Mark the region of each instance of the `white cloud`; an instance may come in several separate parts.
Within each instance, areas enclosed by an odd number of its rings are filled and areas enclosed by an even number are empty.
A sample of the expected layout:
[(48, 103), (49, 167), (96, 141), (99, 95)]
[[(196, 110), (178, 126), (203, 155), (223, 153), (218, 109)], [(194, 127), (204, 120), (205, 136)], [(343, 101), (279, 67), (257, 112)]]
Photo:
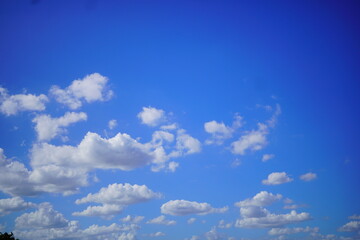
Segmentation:
[(207, 240), (221, 240), (226, 238), (225, 234), (219, 233), (216, 228), (217, 227), (213, 227), (210, 231), (205, 233), (204, 235)]
[(267, 141), (266, 136), (269, 132), (267, 126), (263, 124), (258, 124), (258, 130), (253, 130), (243, 135), (236, 141), (231, 144), (233, 154), (245, 155), (246, 151), (256, 151), (260, 150), (267, 145)]
[(165, 236), (165, 233), (161, 232), (154, 232), (156, 233), (151, 233), (147, 235), (150, 237), (158, 237)]
[(296, 213), (296, 211), (291, 211), (291, 212), (287, 214), (283, 214), (275, 215), (277, 214), (272, 214), (267, 211), (265, 216), (255, 217), (245, 217), (236, 221), (236, 227), (245, 228), (261, 228), (280, 227), (289, 224), (310, 220), (310, 214), (305, 212), (300, 213)]
[(76, 109), (82, 106), (83, 102), (85, 101), (89, 103), (96, 101), (105, 101), (111, 98), (113, 93), (110, 89), (109, 91), (107, 85), (108, 79), (98, 73), (94, 73), (84, 77), (83, 79), (74, 80), (69, 86), (64, 89), (62, 89), (57, 86), (52, 86), (50, 90), (51, 95), (55, 97), (56, 101), (65, 105), (72, 109)]
[(153, 127), (157, 126), (163, 122), (165, 121), (165, 113), (162, 109), (158, 109), (151, 107), (143, 107), (141, 112), (137, 115), (143, 124)]
[(108, 124), (108, 128), (112, 130), (113, 129), (117, 126), (117, 121), (114, 119), (113, 119), (109, 121)]
[(171, 172), (175, 172), (178, 167), (179, 167), (179, 163), (172, 161), (173, 162), (169, 162), (168, 167), (169, 171)]
[(35, 129), (37, 133), (39, 142), (40, 141), (48, 141), (61, 134), (65, 133), (66, 131), (65, 127), (66, 127), (70, 125), (79, 121), (83, 121), (87, 120), (87, 116), (86, 113), (82, 112), (77, 113), (75, 112), (66, 112), (64, 116), (57, 118), (52, 118), (51, 116), (47, 115), (39, 115), (35, 117), (32, 121), (36, 124)]
[(269, 213), (270, 212), (266, 209), (258, 206), (249, 206), (245, 207), (241, 207), (240, 209), (240, 213), (242, 217), (247, 218), (255, 218), (266, 217)]
[(152, 224), (169, 225), (175, 225), (176, 223), (176, 221), (172, 220), (168, 220), (164, 215), (160, 215), (162, 216), (157, 217), (146, 222), (148, 224)]
[(51, 204), (46, 202), (47, 203), (43, 203), (38, 206), (38, 210), (34, 212), (26, 213), (20, 216), (15, 220), (16, 228), (20, 229), (33, 228), (61, 228), (67, 226), (68, 222), (61, 213), (58, 212), (53, 209)]
[(220, 220), (217, 227), (219, 228), (226, 229), (231, 228), (233, 225), (233, 223), (229, 222), (231, 223), (226, 223), (225, 220), (221, 219), (223, 220)]
[(186, 130), (181, 129), (177, 131), (176, 144), (176, 150), (170, 153), (169, 157), (179, 157), (185, 155), (191, 154), (198, 153), (201, 151), (201, 144), (199, 140), (191, 136), (184, 131)]
[(274, 172), (270, 174), (269, 174), (267, 179), (262, 181), (263, 184), (266, 185), (277, 185), (287, 183), (293, 181), (293, 179), (288, 176), (286, 172)]
[(187, 221), (188, 224), (193, 224), (196, 220), (196, 218), (189, 218)]
[(277, 103), (276, 108), (276, 109), (270, 119), (265, 122), (267, 123), (258, 123), (258, 129), (256, 130), (252, 130), (247, 132), (243, 135), (236, 141), (231, 144), (231, 150), (233, 154), (245, 155), (247, 152), (252, 151), (252, 152), (260, 150), (264, 148), (268, 143), (266, 136), (269, 134), (269, 129), (275, 127), (277, 120), (277, 119), (281, 112), (280, 106)]
[(160, 146), (164, 144), (165, 143), (170, 143), (174, 141), (174, 135), (166, 131), (155, 131), (152, 135), (152, 144), (156, 146)]
[(141, 222), (144, 218), (144, 216), (135, 216), (127, 215), (127, 216), (119, 220), (125, 223), (137, 223)]
[(136, 184), (132, 185), (127, 183), (121, 184), (114, 183), (109, 185), (107, 187), (101, 188), (99, 192), (94, 194), (90, 193), (86, 197), (76, 200), (75, 204), (80, 204), (93, 202), (97, 203), (106, 204), (123, 205), (121, 206), (134, 204), (148, 201), (152, 199), (158, 198), (161, 196), (159, 193), (155, 193), (151, 190), (145, 185), (138, 185)]
[(292, 204), (290, 205), (286, 205), (282, 208), (287, 209), (296, 209), (304, 207), (306, 207), (306, 205), (304, 204), (298, 205), (300, 204)]
[(351, 221), (347, 223), (339, 228), (338, 231), (343, 232), (355, 232), (360, 231), (360, 221)]
[(103, 204), (105, 205), (97, 206), (89, 206), (84, 210), (80, 212), (75, 212), (71, 215), (76, 216), (93, 216), (102, 217), (107, 219), (111, 219), (112, 218), (116, 215), (121, 213), (123, 211), (124, 207), (119, 205), (107, 204)]
[(360, 220), (360, 215), (358, 215), (354, 214), (354, 215), (348, 217), (349, 219), (356, 220)]
[(114, 183), (109, 185), (105, 188), (101, 188), (99, 192), (94, 194), (89, 194), (85, 197), (81, 199), (76, 200), (75, 203), (78, 204), (93, 202), (102, 204), (104, 205), (98, 206), (88, 206), (88, 208), (81, 212), (74, 212), (73, 215), (76, 216), (99, 216), (107, 218), (111, 218), (116, 215), (122, 212), (122, 211), (126, 206), (139, 203), (148, 201), (155, 198), (159, 198), (161, 195), (152, 191), (144, 185), (131, 185), (127, 183), (123, 184), (118, 184)]
[(276, 156), (273, 154), (264, 154), (262, 158), (262, 161), (265, 162), (269, 160), (274, 158)]
[(33, 203), (29, 202), (25, 202), (22, 198), (18, 197), (12, 197), (14, 198), (0, 199), (0, 216), (3, 216), (9, 214), (13, 212), (25, 210), (29, 208), (37, 206)]
[(308, 226), (307, 227), (303, 227), (287, 228), (273, 228), (268, 231), (268, 234), (271, 235), (284, 235), (300, 233), (305, 232), (305, 233), (310, 232), (318, 232), (319, 230), (319, 228), (318, 227), (314, 227), (312, 228)]
[(253, 197), (242, 201), (240, 201), (235, 203), (235, 206), (239, 207), (258, 206), (263, 207), (261, 206), (266, 206), (270, 205), (276, 201), (281, 199), (283, 195), (279, 194), (273, 194), (266, 191), (262, 191), (258, 193)]
[(227, 211), (229, 207), (217, 208), (213, 208), (210, 204), (206, 203), (199, 203), (194, 201), (180, 200), (171, 200), (161, 206), (161, 212), (164, 214), (174, 215), (177, 216), (181, 216), (193, 214), (204, 215), (212, 213), (223, 213)]
[(164, 130), (168, 130), (168, 131), (172, 130), (176, 130), (178, 127), (179, 126), (175, 123), (167, 125), (165, 125), (161, 126), (160, 129)]
[(18, 112), (27, 111), (41, 111), (45, 110), (45, 103), (48, 102), (48, 98), (43, 94), (36, 96), (38, 95), (28, 94), (23, 94), (9, 95), (7, 89), (0, 87), (0, 112), (8, 116), (12, 115), (16, 115)]
[(208, 144), (222, 144), (224, 140), (225, 140), (232, 137), (233, 130), (231, 127), (227, 126), (223, 123), (220, 123), (213, 120), (213, 121), (206, 122), (204, 125), (204, 128), (207, 133), (211, 134), (211, 139), (209, 139), (205, 142)]
[(304, 174), (300, 176), (300, 179), (304, 181), (311, 181), (317, 178), (317, 174), (310, 172), (305, 174)]

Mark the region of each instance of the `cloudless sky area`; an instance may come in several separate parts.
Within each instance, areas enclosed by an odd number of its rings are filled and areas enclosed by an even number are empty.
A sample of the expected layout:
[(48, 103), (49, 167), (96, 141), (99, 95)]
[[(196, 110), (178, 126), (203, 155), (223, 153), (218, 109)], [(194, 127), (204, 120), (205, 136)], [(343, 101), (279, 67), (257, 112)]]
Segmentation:
[(341, 240), (360, 239), (360, 107), (360, 5), (359, 1), (284, 0), (264, 1), (210, 1), (195, 0), (146, 1), (138, 0), (104, 1), (2, 0), (0, 4), (0, 232), (13, 232), (18, 239), (105, 239), (128, 240), (168, 239), (175, 240), (316, 239)]

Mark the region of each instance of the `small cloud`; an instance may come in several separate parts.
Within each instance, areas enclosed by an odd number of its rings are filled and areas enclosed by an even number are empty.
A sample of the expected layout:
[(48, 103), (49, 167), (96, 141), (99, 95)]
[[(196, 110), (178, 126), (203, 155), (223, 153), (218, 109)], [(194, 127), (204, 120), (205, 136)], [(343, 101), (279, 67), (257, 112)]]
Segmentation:
[(300, 179), (304, 181), (311, 181), (317, 178), (317, 174), (310, 172), (305, 174), (304, 174), (300, 176)]
[(146, 222), (148, 224), (153, 224), (168, 225), (168, 226), (171, 225), (175, 225), (176, 223), (176, 221), (172, 220), (168, 220), (164, 215), (160, 215), (162, 216), (157, 217)]
[(108, 127), (110, 130), (114, 129), (117, 125), (117, 121), (114, 119), (110, 120), (108, 123)]
[(231, 163), (231, 166), (232, 168), (236, 168), (242, 164), (241, 160), (237, 158)]
[(262, 162), (265, 162), (269, 160), (274, 158), (276, 156), (273, 154), (264, 154), (262, 158)]
[(165, 121), (165, 114), (164, 110), (151, 107), (145, 107), (141, 108), (143, 109), (137, 116), (141, 121), (141, 123), (152, 127), (158, 126), (161, 123)]
[(269, 174), (267, 179), (262, 181), (263, 184), (266, 185), (277, 185), (287, 183), (293, 181), (293, 179), (288, 176), (286, 172), (274, 172), (270, 174)]
[(196, 218), (191, 218), (187, 220), (188, 225), (189, 224), (193, 224), (196, 220)]

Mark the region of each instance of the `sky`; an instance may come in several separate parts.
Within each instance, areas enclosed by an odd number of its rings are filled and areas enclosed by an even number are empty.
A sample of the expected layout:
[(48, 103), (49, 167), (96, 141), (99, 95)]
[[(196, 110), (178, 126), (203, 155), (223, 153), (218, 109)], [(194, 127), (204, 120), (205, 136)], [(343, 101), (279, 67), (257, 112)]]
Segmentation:
[(12, 232), (19, 240), (44, 239), (76, 239), (142, 240), (159, 239), (184, 240), (284, 240), (288, 239), (329, 240), (360, 239), (360, 146), (360, 93), (360, 31), (359, 1), (289, 1), (285, 0), (265, 1), (202, 1), (82, 0), (76, 1), (2, 0), (0, 7), (0, 232)]

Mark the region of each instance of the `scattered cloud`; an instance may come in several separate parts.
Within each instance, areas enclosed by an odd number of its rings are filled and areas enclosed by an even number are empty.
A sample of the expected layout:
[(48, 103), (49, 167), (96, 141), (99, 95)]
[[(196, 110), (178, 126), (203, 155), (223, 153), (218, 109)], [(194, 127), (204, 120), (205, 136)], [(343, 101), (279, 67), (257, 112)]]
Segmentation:
[(176, 150), (170, 153), (169, 157), (180, 157), (180, 156), (192, 154), (201, 152), (201, 144), (199, 140), (193, 137), (186, 133), (185, 129), (181, 129), (177, 131), (176, 144)]
[(217, 226), (218, 228), (227, 229), (232, 227), (233, 225), (233, 223), (229, 222), (231, 223), (226, 223), (225, 220), (221, 219), (223, 220), (220, 220)]
[(105, 77), (98, 73), (94, 73), (84, 77), (83, 79), (74, 80), (69, 86), (63, 89), (57, 86), (52, 86), (50, 90), (50, 94), (54, 97), (56, 101), (67, 106), (71, 109), (77, 109), (81, 107), (84, 101), (85, 102), (89, 103), (97, 101), (104, 101), (108, 100), (112, 97), (113, 93), (107, 86), (108, 78)]
[(262, 181), (263, 184), (266, 185), (277, 185), (287, 183), (293, 181), (293, 179), (288, 176), (286, 172), (274, 172), (270, 174), (269, 174), (267, 179)]
[(348, 217), (349, 219), (356, 220), (360, 220), (360, 215), (355, 214), (353, 215)]
[(112, 219), (115, 215), (119, 214), (123, 211), (124, 207), (124, 206), (112, 204), (103, 204), (105, 205), (95, 206), (89, 206), (84, 210), (80, 212), (75, 212), (71, 214), (74, 216), (81, 216), (102, 217), (106, 219)]
[(243, 218), (237, 220), (235, 225), (236, 227), (245, 228), (261, 228), (280, 227), (289, 224), (306, 221), (311, 219), (310, 214), (305, 212), (299, 213), (295, 212), (294, 210), (287, 214), (272, 214), (265, 209), (264, 209), (262, 214), (256, 217), (251, 217), (243, 216)]
[(258, 193), (253, 197), (235, 203), (235, 206), (240, 207), (258, 206), (263, 207), (261, 206), (266, 206), (270, 205), (276, 201), (281, 199), (283, 195), (279, 194), (273, 194), (266, 191), (262, 191)]
[(23, 94), (9, 95), (7, 89), (0, 87), (0, 112), (6, 115), (6, 116), (15, 115), (20, 112), (27, 111), (41, 111), (45, 110), (45, 105), (48, 101), (48, 97), (43, 94), (38, 95), (28, 94)]
[(286, 205), (282, 208), (287, 209), (296, 209), (308, 206), (304, 204), (292, 204), (290, 205)]
[(273, 228), (268, 231), (268, 234), (271, 235), (286, 235), (300, 233), (317, 232), (319, 231), (319, 229), (318, 227), (314, 227), (312, 228), (308, 226), (307, 227), (303, 227), (287, 228)]
[(351, 221), (347, 223), (339, 228), (338, 231), (343, 232), (356, 232), (360, 231), (360, 221)]
[(143, 107), (141, 112), (137, 115), (143, 125), (144, 124), (153, 127), (157, 126), (162, 123), (165, 122), (166, 119), (164, 110), (151, 107)]
[(125, 223), (134, 223), (136, 224), (144, 220), (145, 217), (143, 216), (135, 216), (127, 215), (127, 216), (119, 220)]
[(172, 220), (168, 220), (164, 215), (160, 215), (162, 216), (157, 217), (146, 222), (148, 224), (152, 224), (169, 225), (175, 225), (176, 223), (176, 221)]
[(117, 120), (113, 119), (111, 120), (109, 120), (108, 124), (108, 128), (111, 130), (115, 128), (117, 125)]
[(212, 229), (204, 234), (204, 235), (206, 239), (207, 240), (218, 240), (225, 239), (226, 237), (226, 235), (222, 233), (219, 233), (216, 228), (217, 227), (212, 227)]
[(165, 236), (165, 233), (161, 232), (154, 232), (156, 233), (151, 233), (147, 235), (150, 237), (158, 237)]
[(66, 131), (65, 127), (69, 126), (70, 125), (79, 121), (83, 121), (87, 120), (87, 116), (86, 113), (82, 112), (77, 113), (75, 112), (66, 112), (64, 116), (57, 118), (53, 118), (49, 115), (42, 114), (35, 117), (32, 121), (32, 122), (36, 124), (35, 129), (37, 133), (39, 142), (40, 141), (48, 141), (52, 139), (61, 134), (66, 133)]
[(212, 213), (223, 213), (227, 211), (229, 207), (217, 208), (213, 208), (210, 204), (206, 203), (199, 203), (194, 201), (180, 200), (171, 200), (161, 206), (161, 211), (163, 214), (167, 214), (177, 216), (181, 216), (193, 214), (204, 215)]
[(315, 173), (310, 172), (305, 174), (304, 174), (300, 176), (300, 179), (304, 181), (311, 181), (317, 178), (317, 174)]
[(0, 216), (3, 216), (11, 213), (14, 212), (25, 210), (36, 206), (34, 203), (29, 202), (25, 202), (22, 198), (18, 197), (12, 197), (14, 198), (0, 199)]
[(193, 224), (196, 220), (196, 218), (189, 218), (187, 221), (188, 224)]
[(269, 160), (274, 158), (276, 156), (273, 154), (264, 154), (262, 157), (262, 162), (265, 162)]
[(214, 120), (212, 121), (207, 122), (204, 124), (204, 128), (207, 133), (211, 134), (211, 138), (207, 139), (205, 143), (208, 144), (214, 144), (221, 145), (227, 139), (231, 138), (234, 131), (238, 128), (242, 126), (242, 117), (239, 115), (235, 115), (235, 119), (232, 126), (226, 126), (222, 121), (221, 123)]

